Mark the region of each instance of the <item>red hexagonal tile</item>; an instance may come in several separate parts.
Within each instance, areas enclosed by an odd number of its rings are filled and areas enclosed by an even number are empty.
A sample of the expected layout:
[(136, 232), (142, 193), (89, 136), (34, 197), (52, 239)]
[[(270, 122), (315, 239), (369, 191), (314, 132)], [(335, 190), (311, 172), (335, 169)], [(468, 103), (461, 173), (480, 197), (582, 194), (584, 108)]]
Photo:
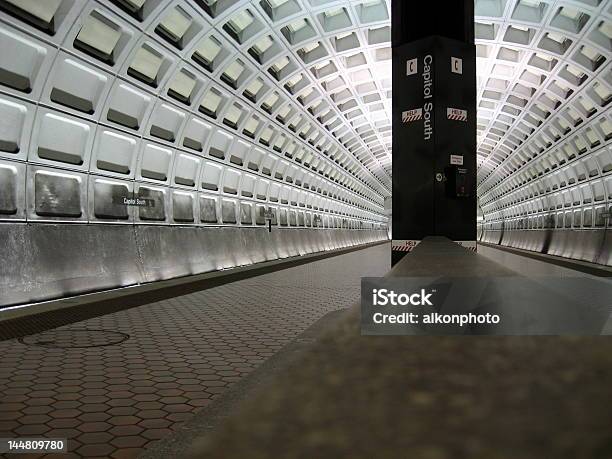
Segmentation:
[(74, 409), (67, 409), (63, 410), (57, 410), (49, 412), (48, 415), (54, 418), (60, 419), (61, 418), (72, 418), (76, 417), (81, 414), (81, 411)]
[(13, 430), (21, 436), (41, 435), (47, 432), (52, 429), (50, 427), (44, 424), (33, 424), (29, 425), (23, 425)]
[(60, 419), (53, 419), (47, 422), (47, 426), (48, 425), (54, 428), (71, 428), (75, 427), (81, 423), (82, 422), (75, 418), (62, 418)]
[(116, 437), (123, 436), (129, 436), (138, 435), (145, 429), (139, 425), (127, 425), (115, 426), (108, 431), (111, 434)]
[(111, 456), (112, 459), (137, 459), (145, 450), (142, 448), (128, 448), (124, 449), (121, 449), (114, 452)]
[(45, 433), (45, 438), (62, 438), (73, 439), (80, 435), (82, 432), (73, 428), (55, 428)]
[(155, 429), (148, 429), (144, 431), (141, 435), (146, 438), (152, 440), (156, 440), (161, 439), (171, 434), (173, 430), (166, 428), (157, 428)]
[(86, 423), (80, 424), (77, 428), (81, 431), (86, 433), (91, 432), (103, 432), (108, 430), (113, 426), (106, 422), (88, 422)]
[(51, 398), (29, 398), (24, 403), (30, 406), (46, 406), (50, 405), (55, 401)]
[(91, 432), (87, 433), (84, 433), (77, 437), (77, 440), (84, 444), (97, 443), (107, 443), (113, 439), (113, 435), (107, 432)]
[(140, 436), (122, 436), (116, 438), (111, 441), (111, 444), (118, 448), (135, 448), (142, 447), (150, 441), (148, 439)]
[(79, 411), (86, 413), (95, 412), (102, 412), (106, 411), (111, 408), (110, 407), (109, 405), (97, 403), (92, 403), (94, 404), (84, 404), (79, 407)]
[(165, 418), (176, 423), (180, 422), (184, 422), (192, 418), (193, 418), (193, 412), (189, 411), (191, 412), (174, 412), (169, 415)]
[(107, 422), (116, 426), (125, 425), (132, 425), (136, 424), (141, 420), (137, 417), (133, 416), (116, 416), (109, 418)]
[(112, 451), (113, 452), (115, 448), (109, 444), (87, 444), (80, 447), (76, 452), (83, 457), (93, 457), (97, 456), (104, 457), (108, 457)]
[(131, 406), (137, 403), (137, 401), (132, 399), (126, 399), (128, 398), (124, 399), (111, 399), (106, 403), (112, 407), (128, 406)]
[(103, 412), (88, 412), (90, 413), (85, 413), (79, 416), (78, 419), (83, 422), (100, 422), (105, 421), (111, 417), (111, 415), (107, 413)]
[(194, 410), (193, 406), (191, 406), (187, 404), (169, 404), (163, 408), (165, 412), (166, 411), (170, 413), (176, 413), (193, 412)]
[(173, 421), (171, 420), (160, 418), (153, 418), (151, 419), (147, 419), (140, 421), (139, 425), (147, 429), (163, 428), (167, 428), (171, 426)]
[(53, 408), (57, 410), (70, 409), (74, 409), (80, 407), (82, 400), (66, 400), (64, 401), (57, 401), (52, 404)]
[(113, 407), (106, 412), (113, 416), (127, 416), (136, 414), (139, 410), (135, 407), (131, 406), (133, 407)]
[(163, 407), (163, 403), (157, 402), (151, 401), (153, 402), (139, 402), (134, 406), (140, 410), (157, 410)]

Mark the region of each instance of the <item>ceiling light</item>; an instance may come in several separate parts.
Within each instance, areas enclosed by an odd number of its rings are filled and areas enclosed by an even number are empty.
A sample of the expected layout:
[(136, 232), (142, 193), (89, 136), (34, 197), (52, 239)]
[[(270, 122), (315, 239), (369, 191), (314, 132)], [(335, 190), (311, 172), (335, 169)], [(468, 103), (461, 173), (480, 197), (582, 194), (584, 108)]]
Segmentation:
[(130, 69), (145, 77), (147, 82), (152, 83), (155, 81), (163, 60), (161, 56), (144, 46), (137, 51), (131, 64)]
[(218, 93), (211, 88), (205, 95), (202, 100), (200, 107), (201, 111), (212, 117), (216, 117), (216, 113), (222, 101), (222, 97)]
[(271, 69), (278, 74), (280, 71), (288, 65), (290, 61), (288, 57), (285, 56), (280, 59), (273, 64), (272, 63)]
[(159, 24), (159, 27), (165, 31), (174, 42), (178, 41), (182, 38), (189, 28), (193, 20), (184, 12), (179, 8), (173, 8), (164, 18)]
[(189, 103), (191, 94), (196, 85), (197, 81), (195, 78), (181, 70), (177, 73), (172, 82), (169, 88), (169, 94), (173, 96), (186, 103)]
[(236, 35), (238, 35), (245, 30), (248, 26), (252, 24), (254, 20), (252, 13), (247, 9), (241, 11), (231, 18), (228, 22), (228, 26), (233, 30)]
[(295, 33), (299, 31), (308, 25), (308, 21), (304, 19), (300, 19), (289, 24), (287, 27), (292, 33)]
[(225, 122), (235, 128), (240, 119), (242, 115), (242, 111), (239, 107), (234, 104), (232, 104), (225, 115), (224, 119), (224, 123)]
[(254, 78), (249, 84), (249, 85), (245, 88), (244, 93), (250, 100), (254, 102), (256, 98), (257, 95), (264, 86), (264, 85), (263, 81), (259, 78)]
[(342, 7), (334, 9), (330, 10), (329, 10), (324, 13), (326, 17), (327, 18), (331, 18), (341, 14), (345, 12), (345, 9)]
[(194, 53), (194, 59), (204, 65), (209, 71), (213, 71), (213, 64), (215, 59), (219, 54), (221, 50), (221, 45), (215, 38), (211, 36), (206, 38), (200, 42)]
[(79, 44), (84, 45), (84, 51), (88, 52), (97, 51), (94, 56), (107, 60), (111, 60), (113, 51), (121, 37), (121, 33), (116, 26), (112, 26), (94, 11), (86, 19), (81, 29), (77, 35), (75, 41), (75, 46)]
[(5, 2), (17, 7), (38, 19), (42, 20), (47, 24), (51, 23), (62, 1), (63, 0), (5, 0)]
[(233, 81), (237, 81), (244, 70), (244, 66), (242, 65), (240, 61), (236, 60), (229, 65), (224, 72), (224, 76), (225, 74), (229, 79)]
[(272, 38), (268, 35), (266, 35), (256, 42), (253, 46), (253, 48), (257, 53), (262, 54), (266, 52), (273, 44), (274, 43)]

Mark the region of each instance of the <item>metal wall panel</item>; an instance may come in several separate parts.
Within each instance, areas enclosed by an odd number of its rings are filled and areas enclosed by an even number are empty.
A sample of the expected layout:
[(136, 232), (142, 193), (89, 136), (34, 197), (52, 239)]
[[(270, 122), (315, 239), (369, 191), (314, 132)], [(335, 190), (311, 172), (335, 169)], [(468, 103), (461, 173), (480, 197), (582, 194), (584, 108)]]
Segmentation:
[(25, 219), (25, 181), (23, 180), (26, 170), (26, 165), (22, 163), (0, 160), (0, 220), (5, 219), (13, 220), (18, 219)]
[(173, 218), (175, 222), (182, 223), (195, 223), (194, 206), (195, 199), (193, 194), (175, 191), (172, 195)]
[(43, 223), (32, 225), (17, 223), (0, 223), (0, 260), (0, 306), (34, 302), (98, 290), (107, 289), (142, 283), (145, 279), (136, 244), (133, 227), (125, 225), (92, 225), (76, 224), (72, 225)]
[(43, 168), (28, 165), (28, 219), (57, 219), (86, 220), (87, 216), (86, 207), (86, 176), (82, 174)]
[(204, 196), (200, 196), (200, 218), (203, 223), (218, 223), (217, 210), (217, 201), (215, 198)]
[(132, 197), (133, 193), (133, 183), (129, 182), (124, 182), (98, 177), (92, 177), (90, 183), (93, 189), (90, 193), (93, 194), (93, 214), (96, 219), (105, 220), (118, 220), (127, 221), (131, 219), (132, 213), (132, 208), (123, 204), (123, 199), (127, 197)]

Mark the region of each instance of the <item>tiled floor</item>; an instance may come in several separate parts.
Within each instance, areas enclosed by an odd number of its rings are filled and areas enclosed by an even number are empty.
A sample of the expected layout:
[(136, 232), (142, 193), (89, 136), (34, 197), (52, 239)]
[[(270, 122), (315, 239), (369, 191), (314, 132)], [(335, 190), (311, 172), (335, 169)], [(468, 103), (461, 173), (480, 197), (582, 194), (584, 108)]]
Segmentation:
[(68, 438), (69, 455), (48, 455), (54, 459), (77, 457), (133, 458), (158, 439), (165, 437), (234, 382), (248, 373), (323, 315), (358, 301), (360, 277), (384, 275), (389, 269), (390, 247), (386, 244), (217, 287), (204, 291), (95, 318), (18, 340), (0, 342), (0, 438), (31, 437)]

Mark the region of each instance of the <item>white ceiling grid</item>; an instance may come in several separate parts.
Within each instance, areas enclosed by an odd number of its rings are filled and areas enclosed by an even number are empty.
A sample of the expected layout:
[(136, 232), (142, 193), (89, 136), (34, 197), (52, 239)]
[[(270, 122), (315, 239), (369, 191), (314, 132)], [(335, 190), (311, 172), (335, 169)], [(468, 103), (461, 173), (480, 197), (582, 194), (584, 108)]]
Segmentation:
[[(231, 131), (233, 136), (267, 146), (351, 190), (367, 201), (363, 208), (380, 214), (384, 197), (391, 195), (391, 89), (390, 0), (45, 0), (0, 0), (4, 10), (16, 8), (30, 12), (30, 22), (43, 30), (52, 17), (55, 34), (42, 34), (41, 46), (62, 47), (62, 53), (72, 55), (166, 102), (151, 117), (178, 118), (185, 109)], [(612, 48), (612, 0), (475, 0), (478, 85), (478, 197), (489, 221), (551, 207), (537, 196), (561, 194), (561, 189), (576, 182), (592, 182), (591, 195), (608, 186), (607, 175), (612, 169), (610, 103), (612, 82), (610, 55)], [(71, 99), (85, 113), (90, 108), (84, 100)], [(582, 187), (581, 205), (588, 204), (589, 191)], [(40, 90), (36, 87), (28, 99), (37, 100)], [(45, 60), (41, 71), (49, 71), (53, 63)], [(73, 97), (58, 88), (55, 97)], [(31, 34), (21, 21), (14, 26)], [(519, 202), (531, 201), (528, 209)], [(163, 128), (155, 137), (164, 138)]]
[[(390, 8), (387, 0), (355, 0), (351, 1), (295, 0), (227, 1), (209, 2), (227, 8), (210, 20), (216, 33), (224, 39), (223, 48), (236, 48), (246, 66), (253, 74), (243, 80), (237, 91), (237, 98), (245, 100), (241, 93), (255, 77), (255, 69), (271, 91), (280, 89), (282, 99), (291, 101), (295, 108), (310, 121), (310, 126), (302, 124), (297, 132), (316, 145), (329, 145), (329, 140), (339, 148), (350, 152), (347, 161), (356, 163), (347, 167), (380, 195), (389, 195), (391, 188), (391, 98)], [(233, 20), (250, 22), (241, 37), (231, 35), (226, 24)], [(305, 78), (293, 94), (283, 86), (301, 75)], [(252, 52), (254, 46), (265, 49), (259, 61)], [(277, 78), (268, 70), (273, 66), (280, 67)], [(279, 112), (281, 104), (277, 105), (275, 113)], [(293, 34), (287, 32), (297, 29)]]
[[(35, 34), (53, 46), (62, 46), (67, 53), (77, 53), (80, 59), (120, 78), (132, 77), (129, 82), (174, 106), (172, 116), (184, 110), (175, 101), (186, 103), (194, 113), (206, 113), (203, 107), (214, 103), (212, 93), (219, 97), (219, 106), (212, 121), (232, 128), (236, 137), (246, 136), (290, 157), (355, 192), (368, 201), (362, 208), (378, 213), (382, 211), (383, 198), (391, 194), (390, 51), (389, 6), (386, 0), (342, 1), (303, 0), (188, 0), (176, 1), (154, 0), (57, 0), (41, 3), (31, 0), (1, 0), (4, 10), (30, 11), (30, 23), (45, 30), (49, 18), (53, 22), (54, 34)], [(209, 67), (195, 57), (197, 52), (218, 54)], [(287, 33), (305, 20), (314, 34)], [(301, 75), (303, 79), (290, 91), (287, 84)], [(6, 16), (20, 30), (24, 23)]]
[[(612, 132), (609, 103), (612, 99), (612, 78), (610, 60), (612, 49), (612, 2), (608, 0), (476, 0), (476, 31), (478, 86), (478, 195), (488, 221), (497, 221), (522, 218), (526, 215), (572, 206), (589, 206), (606, 201), (612, 194), (612, 187), (605, 191), (612, 182), (607, 174), (612, 170), (612, 154), (610, 147)], [(544, 218), (539, 218), (533, 228), (543, 227)]]

